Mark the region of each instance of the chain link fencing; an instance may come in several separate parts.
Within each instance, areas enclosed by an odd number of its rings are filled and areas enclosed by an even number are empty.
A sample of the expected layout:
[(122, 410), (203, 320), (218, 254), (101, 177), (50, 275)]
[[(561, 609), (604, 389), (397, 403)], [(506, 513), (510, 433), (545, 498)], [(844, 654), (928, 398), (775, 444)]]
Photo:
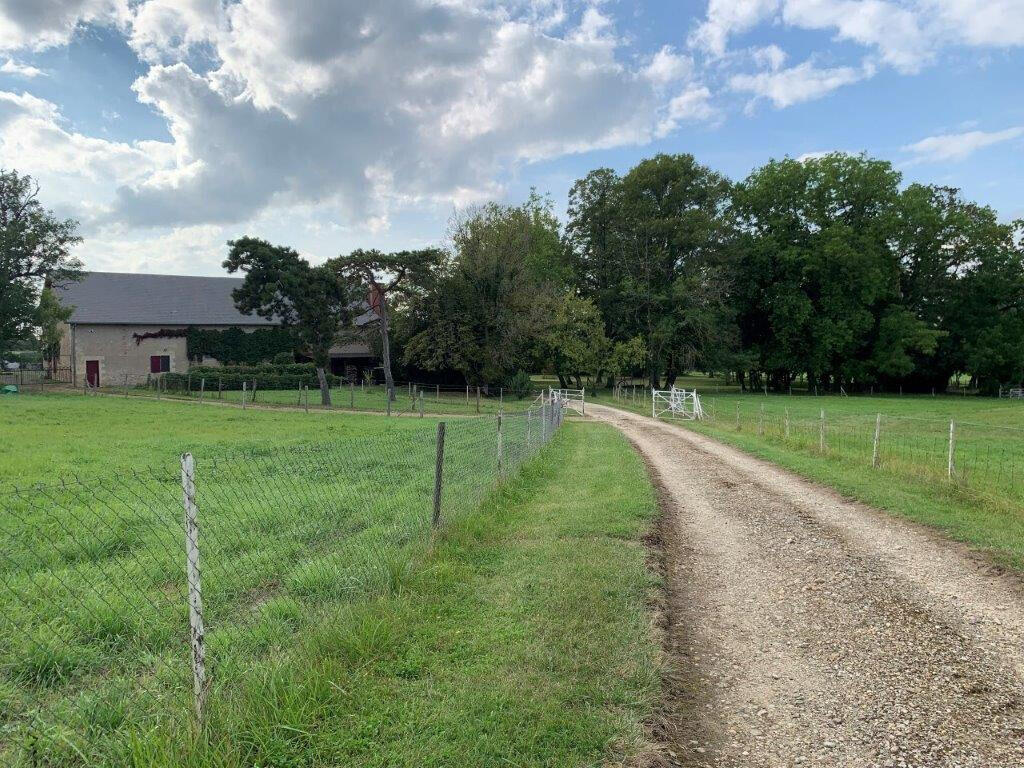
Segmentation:
[(268, 662), (294, 657), (300, 664), (309, 634), (335, 624), (341, 632), (353, 606), (403, 591), (428, 553), (438, 529), (471, 513), (492, 489), (550, 441), (563, 421), (564, 403), (542, 398), (523, 412), (423, 424), (423, 429), (391, 430), (382, 421), (380, 432), (342, 441), (243, 451), (200, 450), (172, 462), (106, 477), (68, 478), (59, 483), (12, 489), (0, 497), (0, 765), (123, 765), (148, 738), (189, 739), (226, 721), (242, 682)]

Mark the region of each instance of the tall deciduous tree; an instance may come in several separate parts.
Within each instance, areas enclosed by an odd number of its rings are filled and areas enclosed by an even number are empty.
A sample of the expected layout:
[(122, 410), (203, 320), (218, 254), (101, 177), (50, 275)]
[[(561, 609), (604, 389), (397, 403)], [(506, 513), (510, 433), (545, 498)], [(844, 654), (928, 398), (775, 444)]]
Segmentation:
[(311, 357), (316, 367), (323, 406), (331, 405), (330, 391), (325, 371), (329, 363), (331, 346), (351, 326), (359, 296), (359, 286), (325, 265), (312, 266), (293, 249), (274, 245), (262, 239), (244, 237), (229, 243), (229, 254), (223, 265), (229, 273), (242, 272), (245, 276), (242, 286), (233, 291), (233, 298), (239, 311), (277, 320), (292, 331), (301, 350)]
[(735, 331), (728, 300), (729, 273), (724, 262), (731, 230), (726, 211), (730, 189), (729, 181), (685, 155), (660, 155), (640, 163), (621, 179), (606, 168), (593, 172), (575, 185), (571, 193), (567, 233), (579, 274), (581, 295), (592, 298), (605, 316), (608, 334), (619, 343), (640, 335), (648, 356), (646, 367), (651, 386), (659, 386), (663, 378), (670, 385), (686, 367), (709, 365), (710, 359), (735, 345)]
[(371, 308), (378, 317), (377, 325), (381, 336), (383, 365), (388, 398), (395, 401), (395, 390), (392, 370), (390, 328), (391, 324), (390, 307), (392, 300), (415, 285), (423, 283), (427, 275), (440, 264), (444, 254), (438, 249), (411, 250), (385, 254), (379, 251), (358, 249), (347, 255), (330, 260), (325, 266), (334, 271), (345, 281), (363, 285), (368, 292)]
[(411, 336), (405, 348), (405, 361), (432, 370), (452, 370), (460, 372), (468, 383), (496, 383), (508, 381), (516, 372), (529, 369), (538, 359), (538, 352), (551, 321), (553, 308), (565, 277), (560, 265), (564, 256), (557, 220), (550, 212), (550, 202), (533, 195), (526, 204), (519, 206), (486, 205), (464, 212), (452, 221), (449, 249), (444, 262), (422, 297), (411, 308)]
[(82, 241), (77, 234), (77, 222), (71, 219), (60, 219), (43, 207), (38, 198), (39, 187), (30, 176), (0, 169), (0, 357), (12, 342), (28, 337), (36, 323), (40, 293), (46, 280), (57, 285), (81, 278), (81, 262), (71, 254), (72, 247)]

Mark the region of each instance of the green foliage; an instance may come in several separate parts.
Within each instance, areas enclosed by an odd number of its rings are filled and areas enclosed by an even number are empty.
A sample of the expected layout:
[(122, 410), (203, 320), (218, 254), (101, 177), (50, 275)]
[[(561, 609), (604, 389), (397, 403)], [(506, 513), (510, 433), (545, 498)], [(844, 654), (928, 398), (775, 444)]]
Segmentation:
[(731, 187), (724, 177), (697, 163), (691, 155), (660, 155), (642, 162), (621, 178), (607, 168), (595, 171), (575, 185), (570, 194), (567, 241), (572, 247), (582, 296), (592, 299), (603, 315), (608, 336), (619, 343), (640, 335), (645, 343), (647, 372), (652, 382), (670, 381), (691, 366), (711, 367), (736, 343), (732, 309), (727, 302), (727, 262), (730, 222), (724, 214)]
[(258, 328), (247, 332), (239, 327), (223, 329), (206, 329), (191, 327), (185, 331), (187, 353), (190, 360), (201, 361), (208, 356), (226, 365), (243, 364), (257, 364), (282, 357), (288, 362), (293, 362), (296, 339), (291, 328), (280, 327)]
[[(325, 266), (313, 267), (292, 248), (272, 245), (266, 241), (248, 237), (229, 242), (230, 252), (223, 265), (229, 273), (241, 272), (245, 274), (244, 285), (234, 290), (233, 297), (239, 311), (279, 321), (283, 328), (290, 329), (301, 351), (308, 355), (318, 367), (325, 368), (329, 361), (329, 350), (344, 330), (352, 326), (353, 308), (358, 299), (358, 286), (347, 281), (335, 271)], [(285, 350), (276, 349), (267, 358)]]
[(43, 359), (49, 361), (55, 360), (59, 355), (62, 336), (61, 329), (61, 324), (67, 322), (73, 312), (74, 307), (63, 307), (57, 298), (52, 288), (44, 287), (41, 293), (36, 313), (36, 322), (39, 328), (39, 344)]
[[(0, 356), (16, 342), (30, 337), (38, 321), (40, 294), (45, 281), (57, 286), (80, 278), (81, 262), (70, 254), (72, 247), (82, 241), (77, 234), (78, 223), (72, 219), (60, 220), (38, 201), (38, 187), (30, 176), (0, 169)], [(48, 321), (55, 316), (50, 311)]]
[(553, 263), (565, 253), (552, 245), (559, 239), (558, 223), (543, 200), (533, 198), (522, 206), (485, 205), (462, 214), (452, 222), (451, 249), (442, 265), (424, 281), (409, 302), (404, 361), (430, 371), (457, 371), (469, 384), (503, 382), (535, 361), (548, 330), (559, 293), (560, 276)]
[(529, 372), (521, 370), (517, 372), (507, 380), (504, 386), (506, 392), (515, 398), (522, 399), (530, 395), (533, 391), (533, 382)]
[[(186, 374), (167, 373), (163, 375), (167, 389), (172, 391), (190, 388), (194, 391), (199, 389), (201, 379), (206, 379), (207, 390), (212, 391), (221, 388), (228, 391), (241, 390), (243, 382), (247, 382), (251, 390), (254, 380), (260, 390), (294, 390), (300, 386), (319, 387), (315, 364), (309, 363), (286, 363), (248, 366), (191, 366)], [(327, 374), (327, 379), (330, 386), (339, 386), (342, 381), (341, 377)]]
[(604, 331), (604, 323), (596, 306), (592, 300), (578, 297), (571, 294), (565, 294), (555, 303), (553, 318), (544, 341), (546, 348), (546, 358), (551, 361), (555, 373), (563, 384), (568, 379), (573, 379), (577, 388), (582, 387), (582, 377), (587, 374), (599, 377), (609, 353), (610, 345)]

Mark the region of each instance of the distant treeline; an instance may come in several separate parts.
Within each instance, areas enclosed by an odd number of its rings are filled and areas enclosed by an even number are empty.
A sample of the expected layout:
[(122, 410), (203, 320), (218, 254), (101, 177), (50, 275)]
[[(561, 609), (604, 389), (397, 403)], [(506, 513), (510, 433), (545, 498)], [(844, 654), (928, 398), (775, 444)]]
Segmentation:
[(394, 303), (393, 346), (408, 371), (496, 384), (538, 369), (554, 372), (565, 382), (601, 381), (639, 373), (654, 386), (667, 386), (687, 370), (732, 373), (747, 386), (785, 389), (796, 379), (825, 390), (943, 390), (953, 375), (966, 375), (984, 392), (1021, 384), (1024, 375), (1024, 222), (1001, 223), (994, 209), (966, 201), (951, 187), (901, 183), (901, 176), (887, 161), (836, 153), (813, 159), (771, 161), (736, 184), (687, 155), (660, 155), (644, 161), (622, 176), (609, 169), (594, 170), (572, 187), (565, 226), (554, 216), (550, 200), (534, 194), (521, 206), (485, 205), (462, 213), (453, 222), (441, 266), (424, 272)]

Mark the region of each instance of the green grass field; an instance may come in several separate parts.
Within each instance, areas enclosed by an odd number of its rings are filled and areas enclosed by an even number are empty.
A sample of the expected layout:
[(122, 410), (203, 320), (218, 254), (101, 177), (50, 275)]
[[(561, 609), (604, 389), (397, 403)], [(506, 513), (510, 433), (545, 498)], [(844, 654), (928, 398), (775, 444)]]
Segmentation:
[[(1000, 563), (1024, 570), (1024, 402), (989, 398), (946, 396), (825, 396), (715, 393), (715, 384), (701, 395), (707, 420), (681, 424), (718, 438), (862, 500), (940, 530), (983, 551)], [(597, 401), (651, 415), (651, 402), (633, 393), (619, 399), (602, 392)], [(950, 420), (956, 421), (953, 478), (948, 477)], [(875, 420), (881, 414), (878, 466), (873, 468)], [(825, 410), (825, 449), (821, 450), (821, 410)], [(695, 377), (686, 383), (702, 391), (701, 380)]]
[[(644, 746), (641, 723), (653, 707), (659, 681), (643, 598), (652, 586), (639, 538), (654, 513), (654, 497), (640, 462), (616, 432), (596, 425), (568, 423), (540, 458), (529, 459), (539, 426), (520, 415), (504, 421), (504, 467), (524, 462), (521, 473), (498, 485), (494, 418), (449, 421), (441, 536), (430, 535), (435, 423), (429, 420), (190, 407), (184, 403), (82, 396), (27, 396), (0, 400), (6, 482), (49, 484), (28, 494), (3, 495), (0, 516), (0, 763), (106, 766), (507, 765), (592, 765), (634, 754)], [(188, 448), (196, 455), (209, 687), (205, 733), (191, 727), (181, 494), (176, 454)], [(80, 480), (54, 485), (55, 478), (74, 473)]]

